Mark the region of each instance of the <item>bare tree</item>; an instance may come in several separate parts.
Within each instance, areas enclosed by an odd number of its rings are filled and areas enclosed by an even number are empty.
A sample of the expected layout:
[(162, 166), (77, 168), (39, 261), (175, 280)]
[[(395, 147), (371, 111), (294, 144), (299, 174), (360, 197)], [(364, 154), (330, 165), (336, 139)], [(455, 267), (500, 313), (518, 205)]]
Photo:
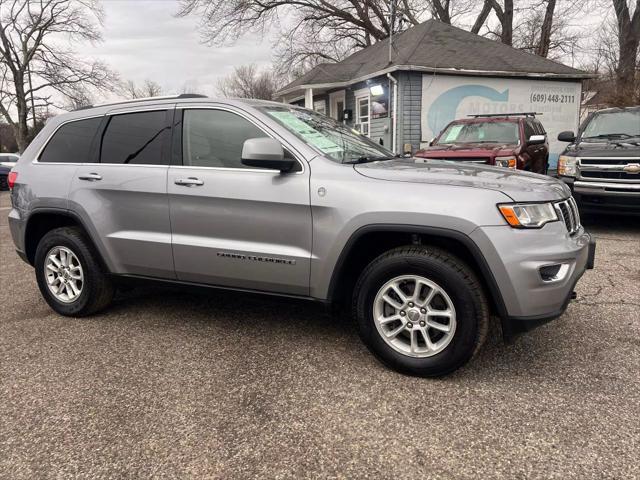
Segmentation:
[(163, 91), (162, 87), (156, 82), (148, 79), (139, 87), (133, 80), (128, 80), (122, 83), (121, 90), (122, 95), (129, 99), (146, 98), (162, 95)]
[(513, 0), (502, 0), (502, 3), (497, 0), (489, 0), (491, 7), (495, 13), (500, 24), (500, 41), (505, 44), (511, 46), (513, 45), (513, 31), (514, 9), (514, 5)]
[(54, 104), (53, 95), (57, 92), (61, 98), (76, 99), (86, 96), (86, 90), (92, 88), (103, 90), (114, 84), (115, 76), (103, 63), (96, 61), (85, 61), (77, 57), (72, 49), (73, 44), (83, 41), (96, 42), (101, 40), (100, 25), (102, 13), (95, 0), (0, 0), (0, 113), (15, 130), (20, 152), (26, 147), (29, 134), (28, 117), (36, 118), (35, 112)]
[(543, 57), (547, 57), (549, 53), (549, 49), (550, 45), (553, 26), (553, 20), (556, 4), (556, 0), (546, 0), (546, 5), (544, 17), (542, 21), (540, 36), (540, 40), (536, 48), (536, 54)]
[(205, 41), (213, 45), (230, 44), (247, 32), (262, 33), (275, 25), (282, 33), (275, 46), (276, 54), (276, 69), (278, 73), (304, 72), (319, 63), (340, 61), (353, 52), (386, 38), (393, 32), (398, 33), (425, 20), (430, 15), (447, 23), (452, 23), (454, 19), (478, 15), (474, 23), (474, 32), (478, 32), (485, 23), (491, 11), (490, 0), (485, 0), (479, 12), (477, 0), (294, 0), (182, 0), (179, 15), (195, 14), (202, 17), (201, 32)]
[(584, 28), (577, 28), (572, 25), (579, 5), (584, 6), (586, 0), (538, 0), (520, 8), (514, 27), (513, 46), (537, 55), (556, 59), (572, 57), (576, 51), (584, 52), (587, 47), (584, 41), (587, 34)]
[(234, 72), (220, 81), (218, 84), (218, 90), (220, 94), (226, 97), (239, 98), (253, 98), (271, 100), (280, 85), (278, 83), (275, 76), (271, 70), (266, 70), (260, 71), (255, 64), (234, 67)]
[[(179, 15), (196, 14), (202, 16), (201, 29), (204, 40), (213, 45), (230, 44), (247, 32), (262, 33), (275, 25), (283, 33), (276, 43), (278, 72), (304, 71), (322, 61), (338, 61), (356, 50), (370, 45), (387, 37), (391, 31), (398, 32), (421, 22), (429, 8), (423, 0), (332, 0), (298, 0), (294, 1), (272, 0), (182, 0)], [(391, 8), (395, 14), (391, 16)]]
[(491, 0), (484, 0), (481, 11), (477, 16), (475, 22), (471, 28), (471, 32), (477, 34), (481, 31), (480, 30), (485, 23), (488, 17), (491, 12), (492, 8)]
[(616, 73), (619, 92), (626, 97), (637, 97), (636, 72), (638, 68), (638, 56), (640, 41), (640, 0), (636, 0), (635, 5), (635, 10), (632, 15), (630, 8), (631, 0), (613, 0), (613, 5), (617, 20), (619, 51), (618, 64), (616, 69)]
[(11, 152), (17, 151), (17, 143), (15, 137), (14, 131), (9, 124), (0, 122), (0, 153)]
[(486, 21), (492, 9), (490, 0), (483, 0), (481, 3), (482, 7), (478, 11), (477, 7), (480, 2), (477, 0), (428, 0), (429, 10), (433, 18), (451, 25), (457, 24), (462, 17), (475, 18), (471, 31), (478, 33)]

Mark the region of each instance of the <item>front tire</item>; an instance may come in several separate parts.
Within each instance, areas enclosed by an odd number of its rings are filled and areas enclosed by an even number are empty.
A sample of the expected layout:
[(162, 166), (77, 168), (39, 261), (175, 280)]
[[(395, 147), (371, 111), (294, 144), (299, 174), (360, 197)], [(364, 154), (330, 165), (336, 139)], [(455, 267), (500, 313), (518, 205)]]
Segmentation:
[(80, 229), (75, 227), (65, 227), (52, 230), (43, 237), (37, 246), (34, 265), (38, 285), (42, 295), (52, 309), (61, 315), (79, 317), (90, 315), (108, 306), (113, 298), (114, 292), (113, 284), (103, 271), (93, 246)]
[(443, 376), (461, 367), (478, 351), (487, 336), (489, 324), (489, 308), (481, 286), (473, 272), (463, 261), (441, 249), (422, 246), (407, 246), (394, 249), (383, 254), (370, 263), (361, 274), (354, 291), (353, 310), (360, 336), (371, 352), (386, 365), (402, 373), (425, 377)]

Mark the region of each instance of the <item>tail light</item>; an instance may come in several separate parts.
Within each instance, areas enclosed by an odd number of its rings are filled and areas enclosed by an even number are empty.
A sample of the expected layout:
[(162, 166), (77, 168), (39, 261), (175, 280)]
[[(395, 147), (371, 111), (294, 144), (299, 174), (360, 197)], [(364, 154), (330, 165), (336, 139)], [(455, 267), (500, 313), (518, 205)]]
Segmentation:
[(13, 190), (15, 184), (18, 177), (18, 173), (16, 172), (10, 171), (8, 175), (7, 180), (8, 186), (10, 190)]

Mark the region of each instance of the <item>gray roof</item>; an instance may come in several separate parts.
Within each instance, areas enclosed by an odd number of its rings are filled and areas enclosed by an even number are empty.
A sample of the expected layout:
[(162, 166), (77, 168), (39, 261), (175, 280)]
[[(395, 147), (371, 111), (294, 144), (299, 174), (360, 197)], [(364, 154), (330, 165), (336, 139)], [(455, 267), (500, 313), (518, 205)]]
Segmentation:
[(373, 75), (396, 70), (416, 70), (457, 74), (496, 75), (567, 78), (580, 79), (594, 76), (586, 72), (569, 67), (558, 62), (523, 51), (432, 19), (394, 36), (392, 62), (388, 61), (389, 39), (384, 40), (357, 52), (338, 63), (318, 65), (301, 77), (283, 88), (279, 93), (286, 93), (307, 85), (346, 84), (361, 80)]

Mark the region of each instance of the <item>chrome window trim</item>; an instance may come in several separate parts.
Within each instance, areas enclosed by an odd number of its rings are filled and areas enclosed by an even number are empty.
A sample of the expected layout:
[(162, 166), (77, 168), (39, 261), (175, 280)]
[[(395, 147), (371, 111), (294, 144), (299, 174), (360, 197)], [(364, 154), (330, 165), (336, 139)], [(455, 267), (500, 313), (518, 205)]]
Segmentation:
[[(284, 173), (288, 175), (303, 175), (306, 171), (306, 166), (304, 161), (300, 159), (300, 154), (290, 143), (279, 136), (269, 126), (258, 124), (258, 121), (242, 110), (236, 107), (231, 107), (226, 105), (196, 104), (176, 104), (176, 110), (220, 110), (235, 114), (240, 116), (265, 133), (270, 138), (277, 140), (286, 147), (303, 169), (293, 173)], [(277, 174), (281, 175), (282, 173), (272, 169), (235, 168), (229, 167), (211, 167), (187, 165), (170, 165), (170, 167), (177, 168), (202, 169), (241, 172), (266, 173)], [(269, 130), (265, 132), (265, 128)]]

